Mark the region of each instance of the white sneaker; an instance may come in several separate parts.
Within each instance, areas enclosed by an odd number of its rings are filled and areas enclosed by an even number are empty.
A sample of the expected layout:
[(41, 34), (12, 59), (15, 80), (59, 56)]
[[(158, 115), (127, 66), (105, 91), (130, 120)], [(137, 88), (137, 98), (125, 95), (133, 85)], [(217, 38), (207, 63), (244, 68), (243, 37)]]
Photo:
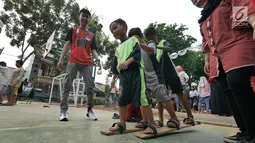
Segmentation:
[(61, 113), (59, 120), (60, 121), (68, 121), (68, 113), (66, 111), (65, 113)]
[(92, 109), (85, 115), (90, 119), (96, 121), (98, 119), (95, 115)]

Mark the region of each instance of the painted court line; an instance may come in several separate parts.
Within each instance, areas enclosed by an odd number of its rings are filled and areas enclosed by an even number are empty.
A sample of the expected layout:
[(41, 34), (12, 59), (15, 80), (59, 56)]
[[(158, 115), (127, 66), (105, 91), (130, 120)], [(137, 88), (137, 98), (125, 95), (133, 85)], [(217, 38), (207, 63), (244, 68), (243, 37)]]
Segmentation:
[(47, 128), (62, 127), (75, 126), (82, 125), (86, 125), (84, 123), (82, 124), (68, 124), (54, 125), (39, 126), (31, 126), (19, 127), (5, 128), (0, 128), (0, 131), (8, 131), (15, 130), (30, 129), (43, 128)]

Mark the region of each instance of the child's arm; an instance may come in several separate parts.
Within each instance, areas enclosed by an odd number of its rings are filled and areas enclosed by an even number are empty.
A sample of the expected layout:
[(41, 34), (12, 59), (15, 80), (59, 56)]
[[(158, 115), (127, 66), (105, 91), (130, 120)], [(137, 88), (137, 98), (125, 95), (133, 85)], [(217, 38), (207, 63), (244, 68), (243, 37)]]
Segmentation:
[(58, 64), (57, 65), (57, 66), (60, 70), (63, 66), (63, 62), (64, 58), (67, 53), (68, 50), (71, 46), (72, 40), (72, 36), (73, 32), (72, 29), (73, 31), (72, 27), (68, 32), (66, 36), (66, 42), (61, 53)]
[(153, 48), (143, 43), (140, 43), (143, 50), (149, 54), (154, 54), (154, 52)]
[(67, 41), (64, 46), (61, 54), (60, 57), (59, 61), (63, 61), (64, 58), (68, 50), (71, 46), (71, 42), (69, 41)]
[(163, 45), (164, 46), (157, 46), (157, 49), (161, 49), (161, 50), (169, 52), (173, 52), (169, 42), (165, 41)]
[(186, 84), (189, 80), (189, 77), (185, 71), (185, 76), (184, 74), (185, 78), (185, 79)]
[(127, 69), (130, 64), (134, 62), (139, 62), (141, 59), (141, 49), (140, 51), (141, 48), (139, 44), (137, 43), (135, 46), (134, 51), (133, 49), (132, 55), (129, 59), (124, 62), (120, 64), (121, 69)]
[(117, 63), (118, 65), (117, 61), (117, 57), (115, 55), (114, 60), (112, 66), (111, 71), (113, 74), (113, 78), (111, 84), (111, 88), (114, 88), (115, 86), (116, 79), (118, 74), (117, 67)]
[(195, 91), (196, 97), (198, 97), (198, 93), (196, 89)]
[(93, 37), (91, 45), (92, 53), (93, 57), (95, 58), (97, 63), (100, 64), (100, 59), (99, 61), (97, 50), (96, 52), (97, 48), (95, 37)]
[(130, 64), (134, 62), (136, 62), (136, 60), (132, 57), (130, 58), (124, 62), (125, 63), (120, 64), (121, 69), (127, 69)]
[(155, 48), (160, 49), (162, 49), (160, 50), (171, 52), (172, 50), (172, 48), (165, 46), (158, 46)]

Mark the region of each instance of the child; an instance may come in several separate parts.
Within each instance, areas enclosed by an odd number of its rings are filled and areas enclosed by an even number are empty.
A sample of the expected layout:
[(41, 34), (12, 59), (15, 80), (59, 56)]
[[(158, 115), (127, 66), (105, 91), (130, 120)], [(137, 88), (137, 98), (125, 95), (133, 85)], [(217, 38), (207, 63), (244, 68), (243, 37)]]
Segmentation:
[[(126, 121), (129, 122), (139, 122), (142, 118), (140, 107), (135, 107), (135, 105), (131, 103), (132, 104), (127, 105)], [(133, 28), (129, 30), (128, 36), (129, 38), (135, 35), (139, 37), (143, 37), (142, 36), (141, 32), (140, 34), (139, 31), (141, 29), (137, 28)]]
[[(190, 105), (186, 97), (183, 92), (183, 88), (180, 80), (176, 71), (175, 66), (170, 57), (170, 55), (169, 51), (171, 51), (170, 44), (165, 40), (161, 40), (158, 45), (157, 48), (157, 59), (160, 63), (163, 70), (165, 81), (168, 88), (170, 87), (172, 91), (172, 93), (175, 93), (180, 99), (187, 113), (187, 115), (188, 117), (184, 119), (184, 123), (188, 124), (192, 124), (195, 125), (195, 123), (194, 118), (192, 114)], [(163, 110), (162, 108), (161, 110)]]
[(184, 93), (186, 93), (187, 89), (187, 84), (189, 80), (189, 76), (187, 74), (179, 64), (177, 67), (176, 65), (176, 70), (178, 71), (178, 75), (180, 79), (181, 83), (183, 87)]
[(22, 79), (24, 75), (25, 71), (23, 67), (22, 68), (23, 64), (23, 61), (21, 60), (17, 60), (16, 62), (16, 66), (17, 68), (13, 73), (8, 83), (7, 92), (6, 92), (8, 100), (7, 104), (5, 105), (9, 106), (13, 106), (15, 104), (17, 96), (18, 96), (18, 90), (22, 81)]
[(201, 78), (200, 76), (200, 80), (198, 86), (198, 93), (199, 97), (198, 110), (200, 113), (202, 110), (202, 105), (203, 101), (205, 101), (206, 107), (206, 113), (209, 112), (210, 108), (210, 93), (211, 95), (210, 85), (207, 80), (206, 77), (202, 76)]
[(191, 108), (193, 108), (193, 106), (195, 99), (199, 98), (198, 97), (198, 93), (196, 89), (196, 83), (192, 83), (191, 86), (191, 91), (189, 92), (190, 104)]
[[(147, 91), (147, 95), (151, 97), (155, 97), (157, 99), (158, 103), (159, 121), (155, 122), (157, 126), (162, 127), (164, 122), (163, 115), (163, 110), (160, 110), (165, 107), (167, 111), (171, 117), (169, 121), (167, 122), (167, 126), (171, 128), (175, 128), (179, 129), (180, 128), (180, 124), (175, 113), (174, 109), (173, 104), (169, 96), (165, 85), (165, 81), (163, 76), (163, 72), (161, 70), (160, 64), (157, 60), (156, 57), (156, 53), (157, 49), (156, 48), (157, 36), (156, 29), (152, 27), (150, 27), (145, 30), (144, 34), (146, 38), (149, 42), (146, 44), (141, 44), (143, 49), (141, 50), (142, 52), (142, 56), (144, 63), (145, 67), (144, 67), (146, 83)], [(146, 117), (142, 120), (147, 121)], [(140, 123), (141, 128), (142, 127), (143, 123)]]
[(114, 123), (110, 130), (112, 132), (120, 131), (121, 134), (126, 128), (126, 123), (125, 119), (126, 113), (126, 106), (131, 103), (134, 103), (137, 107), (141, 106), (141, 110), (143, 117), (148, 119), (148, 125), (144, 132), (144, 133), (149, 134), (153, 134), (156, 130), (151, 108), (146, 97), (146, 92), (145, 81), (143, 63), (141, 60), (141, 52), (139, 43), (138, 38), (134, 37), (128, 38), (126, 34), (127, 32), (127, 25), (125, 21), (121, 19), (117, 19), (110, 24), (110, 30), (115, 38), (121, 41), (121, 44), (117, 48), (115, 52), (115, 56), (114, 63), (112, 69), (113, 74), (112, 87), (116, 86), (115, 85), (115, 80), (118, 74), (120, 81), (120, 88), (119, 107), (120, 123)]
[(61, 110), (61, 114), (59, 120), (62, 121), (68, 121), (68, 102), (69, 92), (72, 87), (72, 85), (73, 81), (76, 76), (78, 70), (80, 72), (84, 80), (86, 92), (88, 99), (88, 108), (86, 116), (90, 119), (96, 121), (97, 119), (92, 109), (93, 105), (93, 99), (94, 95), (93, 93), (94, 83), (92, 77), (92, 59), (90, 55), (90, 51), (92, 50), (92, 53), (98, 65), (100, 62), (96, 49), (97, 49), (96, 42), (94, 34), (87, 30), (86, 31), (86, 27), (89, 22), (91, 18), (91, 13), (86, 9), (81, 9), (79, 13), (80, 28), (71, 28), (67, 34), (66, 39), (66, 44), (65, 44), (61, 55), (58, 64), (58, 68), (61, 69), (63, 65), (63, 60), (69, 48), (71, 47), (71, 52), (68, 61), (69, 62), (67, 66), (66, 73), (66, 75), (64, 85), (64, 90), (63, 95), (60, 106)]

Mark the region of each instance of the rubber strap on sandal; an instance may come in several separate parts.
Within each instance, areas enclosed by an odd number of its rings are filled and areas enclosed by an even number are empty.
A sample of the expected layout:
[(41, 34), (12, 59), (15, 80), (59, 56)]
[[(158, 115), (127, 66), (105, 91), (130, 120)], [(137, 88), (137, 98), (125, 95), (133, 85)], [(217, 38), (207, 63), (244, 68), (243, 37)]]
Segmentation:
[(158, 135), (157, 128), (156, 130), (155, 126), (148, 124), (147, 123), (147, 127), (151, 128), (155, 137), (156, 136)]
[(116, 127), (114, 126), (117, 125), (119, 129), (120, 134), (122, 134), (124, 130), (124, 126), (119, 122), (117, 122), (113, 124), (112, 127)]
[(175, 124), (176, 125), (176, 129), (179, 130), (180, 130), (180, 124), (177, 120), (171, 119), (167, 122), (167, 126), (170, 127), (168, 125), (170, 122)]
[[(186, 125), (186, 121), (190, 119), (188, 118), (184, 118), (183, 123), (185, 123)], [(195, 125), (195, 121), (193, 119), (192, 124), (194, 127)]]
[(147, 123), (148, 125), (147, 121), (146, 121), (140, 120), (142, 121), (137, 122), (143, 124), (144, 127), (142, 127), (140, 128), (146, 129), (147, 127)]
[(163, 127), (163, 123), (159, 120), (155, 120), (156, 125), (158, 123), (160, 127)]

